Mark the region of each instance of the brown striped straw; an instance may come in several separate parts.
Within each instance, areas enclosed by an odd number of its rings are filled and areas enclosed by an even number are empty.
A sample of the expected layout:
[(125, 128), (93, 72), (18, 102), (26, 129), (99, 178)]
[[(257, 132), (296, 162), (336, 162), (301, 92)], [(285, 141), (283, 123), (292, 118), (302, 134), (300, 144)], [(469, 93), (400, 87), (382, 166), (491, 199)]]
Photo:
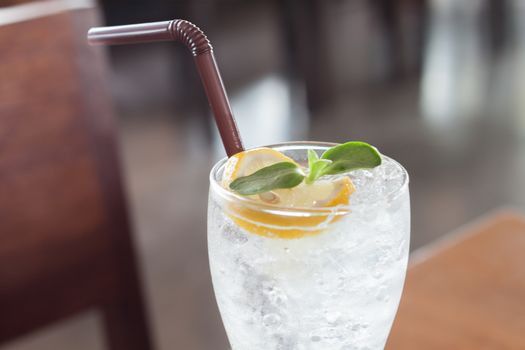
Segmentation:
[(205, 34), (195, 25), (185, 20), (178, 19), (169, 21), (118, 26), (91, 28), (88, 33), (88, 40), (91, 45), (107, 45), (140, 43), (160, 41), (175, 41), (183, 43), (192, 53), (199, 73), (223, 143), (228, 157), (244, 150), (243, 146), (218, 67), (213, 53), (213, 49)]

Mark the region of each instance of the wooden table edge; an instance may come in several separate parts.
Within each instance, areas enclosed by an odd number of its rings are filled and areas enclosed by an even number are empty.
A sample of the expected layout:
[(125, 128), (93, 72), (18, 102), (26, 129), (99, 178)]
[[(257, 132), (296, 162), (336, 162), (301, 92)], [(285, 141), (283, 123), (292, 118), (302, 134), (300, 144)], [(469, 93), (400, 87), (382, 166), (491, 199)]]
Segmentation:
[(410, 253), (409, 269), (419, 264), (423, 263), (442, 252), (464, 241), (497, 222), (504, 220), (517, 220), (525, 222), (525, 211), (517, 207), (511, 206), (506, 206), (488, 212), (468, 223), (463, 225), (434, 241), (417, 249)]

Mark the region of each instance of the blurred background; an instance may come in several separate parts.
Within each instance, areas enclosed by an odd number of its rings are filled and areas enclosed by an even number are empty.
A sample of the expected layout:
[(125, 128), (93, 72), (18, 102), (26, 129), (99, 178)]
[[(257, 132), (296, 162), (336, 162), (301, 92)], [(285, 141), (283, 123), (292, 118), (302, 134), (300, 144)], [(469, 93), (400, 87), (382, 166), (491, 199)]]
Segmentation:
[[(417, 249), (494, 208), (509, 207), (525, 208), (525, 21), (525, 2), (518, 0), (276, 0), (272, 1), (208, 0), (191, 1), (165, 0), (139, 1), (107, 0), (96, 2), (72, 0), (35, 2), (53, 7), (71, 2), (83, 8), (96, 6), (100, 14), (99, 24), (113, 25), (183, 18), (196, 23), (210, 38), (246, 147), (296, 140), (316, 140), (338, 142), (359, 139), (370, 143), (405, 166), (409, 173), (412, 208), (412, 249)], [(227, 349), (227, 342), (214, 299), (208, 267), (206, 241), (206, 220), (208, 173), (215, 161), (225, 156), (191, 57), (185, 48), (170, 42), (99, 49), (107, 54), (106, 80), (117, 117), (118, 143), (127, 198), (153, 336), (158, 349)], [(99, 313), (93, 311), (76, 316), (0, 346), (1, 350), (104, 349)], [(5, 1), (0, 4), (0, 33), (13, 23), (13, 8), (27, 6), (28, 1)], [(0, 98), (9, 90), (8, 82), (3, 82)], [(83, 45), (85, 39), (78, 31), (76, 40)], [(79, 11), (75, 6), (63, 11)]]

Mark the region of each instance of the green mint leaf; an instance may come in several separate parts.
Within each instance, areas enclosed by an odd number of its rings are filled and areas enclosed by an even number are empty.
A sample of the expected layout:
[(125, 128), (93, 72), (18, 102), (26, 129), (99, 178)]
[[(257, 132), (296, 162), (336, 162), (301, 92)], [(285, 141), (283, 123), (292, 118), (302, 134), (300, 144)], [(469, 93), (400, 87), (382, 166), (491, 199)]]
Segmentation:
[(250, 175), (244, 177), (240, 177), (231, 182), (230, 189), (242, 195), (252, 195), (267, 192), (275, 189), (290, 188), (297, 186), (302, 182), (305, 176), (299, 166), (294, 163), (288, 162), (281, 162), (263, 168)]
[(323, 174), (323, 170), (331, 164), (332, 164), (332, 161), (327, 159), (319, 159), (311, 163), (310, 167), (310, 171), (305, 181), (308, 185), (312, 183), (319, 178)]
[(381, 158), (377, 150), (367, 143), (356, 141), (351, 141), (331, 148), (324, 152), (321, 158), (333, 161), (329, 166), (325, 167), (321, 170), (322, 175), (333, 175), (359, 169), (373, 168), (381, 164)]
[(319, 159), (318, 153), (311, 149), (308, 149), (308, 165), (311, 170), (313, 168), (313, 164)]

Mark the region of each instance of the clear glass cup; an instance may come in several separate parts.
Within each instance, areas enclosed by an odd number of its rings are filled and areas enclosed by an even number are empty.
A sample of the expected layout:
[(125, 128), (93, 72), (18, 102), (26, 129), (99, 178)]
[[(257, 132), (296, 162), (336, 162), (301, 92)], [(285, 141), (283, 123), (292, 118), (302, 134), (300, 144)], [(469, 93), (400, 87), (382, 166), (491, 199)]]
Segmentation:
[[(331, 208), (282, 208), (274, 205), (259, 203), (231, 192), (220, 185), (226, 159), (219, 161), (211, 171), (208, 213), (208, 249), (212, 279), (216, 298), (230, 343), (233, 350), (311, 349), (336, 350), (364, 349), (383, 349), (399, 303), (407, 266), (410, 230), (410, 207), (407, 172), (400, 164), (384, 155), (382, 165), (370, 170), (357, 170), (349, 174), (357, 190), (350, 196), (350, 204)], [(302, 164), (307, 164), (307, 150), (312, 149), (320, 154), (335, 144), (312, 142), (293, 142), (270, 146)], [(279, 230), (292, 234), (293, 238), (280, 238)]]

